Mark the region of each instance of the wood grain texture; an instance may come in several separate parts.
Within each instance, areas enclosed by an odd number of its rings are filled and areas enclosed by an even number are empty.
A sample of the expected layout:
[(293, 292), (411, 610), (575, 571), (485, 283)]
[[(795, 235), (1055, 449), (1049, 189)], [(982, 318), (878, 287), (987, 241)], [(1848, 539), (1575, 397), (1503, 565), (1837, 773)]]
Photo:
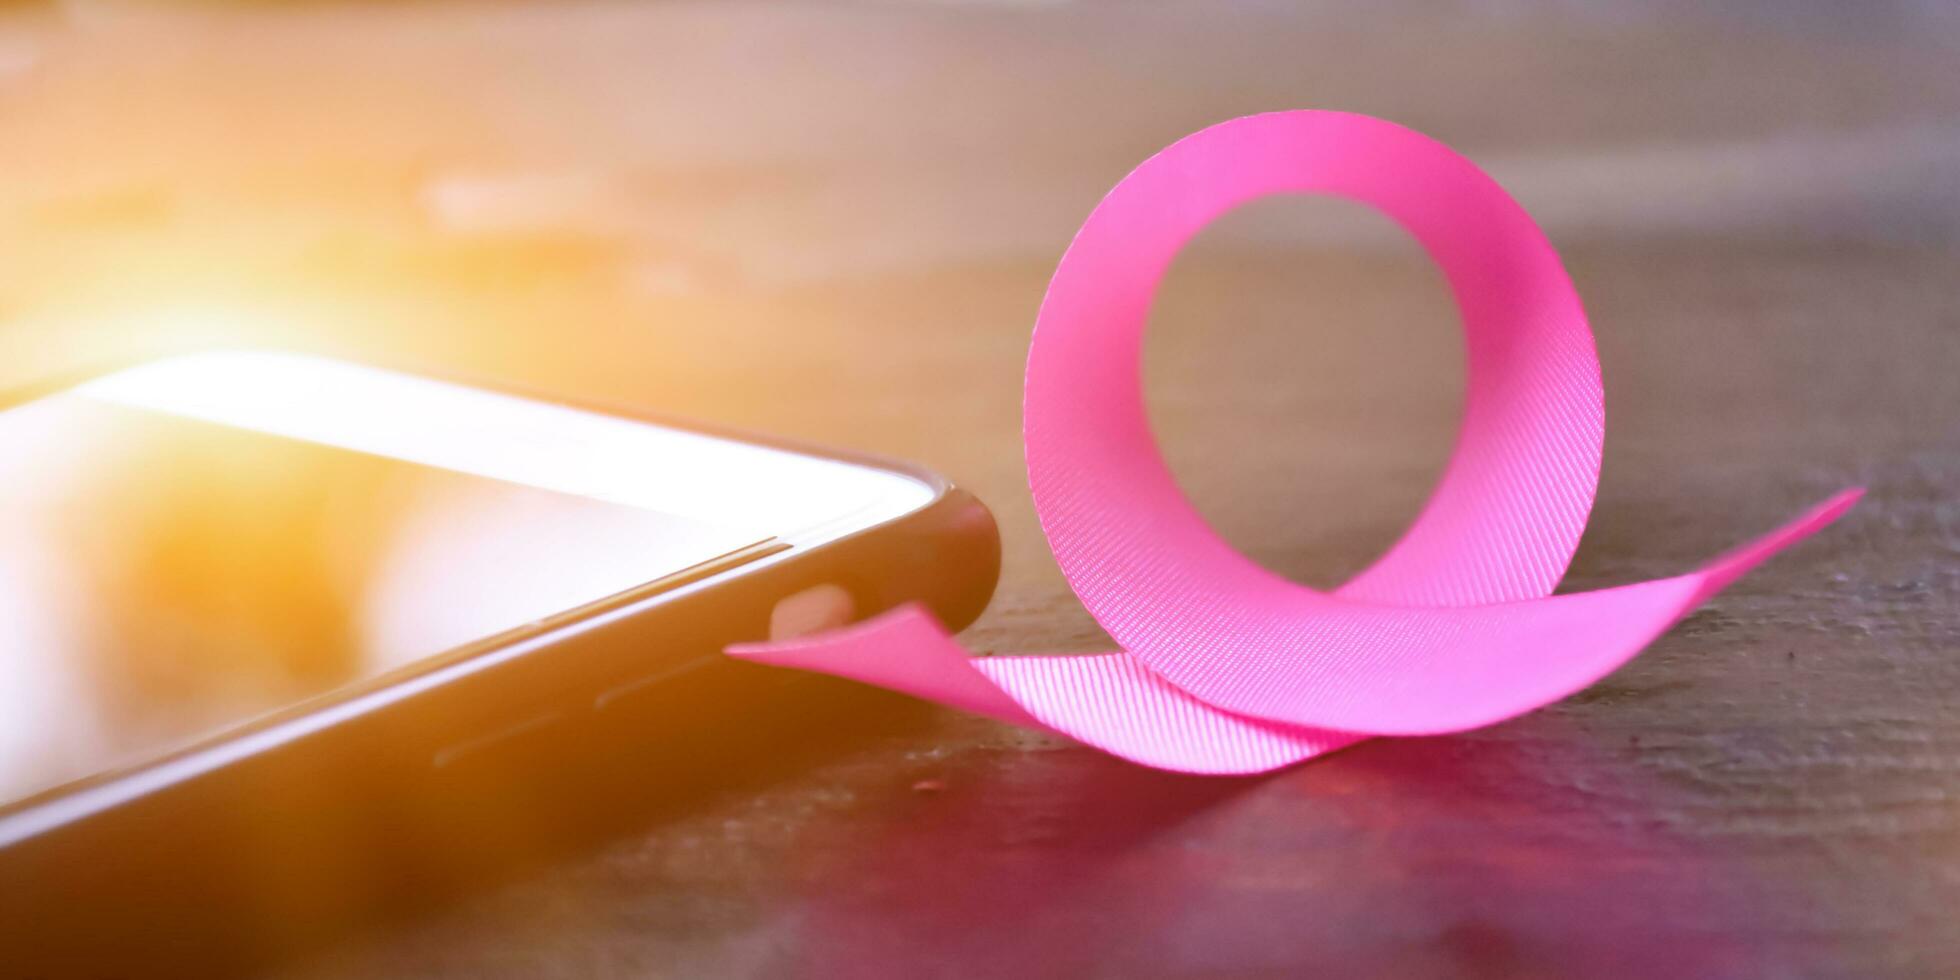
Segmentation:
[[(1055, 257), (1099, 193), (1146, 153), (1195, 126), (1254, 109), (1324, 105), (1392, 115), (1459, 145), (1502, 177), (1560, 246), (1596, 326), (1608, 387), (1608, 443), (1601, 495), (1567, 590), (1678, 572), (1849, 483), (1872, 492), (1843, 523), (1743, 580), (1600, 685), (1528, 717), (1456, 737), (1373, 741), (1263, 779), (1213, 780), (1152, 773), (1052, 739), (949, 713), (869, 735), (841, 754), (739, 786), (426, 918), (348, 941), (291, 971), (292, 977), (1485, 976), (1934, 977), (1960, 975), (1960, 322), (1960, 24), (1929, 6), (1626, 15), (1580, 5), (1345, 14), (1178, 6), (578, 5), (110, 15), (81, 26), (33, 9), (3, 23), (37, 60), (0, 84), (0, 144), (19, 148), (0, 258), (35, 271), (0, 288), (6, 350), (17, 367), (151, 341), (162, 328), (104, 314), (103, 285), (133, 253), (173, 300), (355, 295), (364, 315), (323, 327), (205, 324), (218, 335), (425, 359), (499, 378), (921, 460), (992, 504), (1006, 544), (999, 595), (963, 641), (994, 652), (1094, 649), (1108, 641), (1070, 595), (1040, 539), (1020, 471), (1018, 396), (1027, 332)], [(1179, 478), (1226, 535), (1271, 569), (1322, 585), (1362, 567), (1417, 510), (1445, 455), (1461, 384), (1452, 313), (1438, 278), (1406, 242), (1340, 207), (1273, 205), (1227, 218), (1180, 259), (1159, 302), (1149, 354), (1153, 414)], [(156, 112), (195, 105), (202, 129), (80, 136), (57, 118), (88, 109), (112, 132), (133, 92)], [(429, 203), (460, 174), (488, 189), (481, 209)], [(73, 148), (119, 147), (71, 166)]]

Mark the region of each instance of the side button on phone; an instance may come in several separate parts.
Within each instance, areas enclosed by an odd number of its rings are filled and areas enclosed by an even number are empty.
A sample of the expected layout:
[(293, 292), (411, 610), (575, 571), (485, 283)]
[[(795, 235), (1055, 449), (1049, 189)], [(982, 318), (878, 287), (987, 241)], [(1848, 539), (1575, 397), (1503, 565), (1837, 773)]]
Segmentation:
[(772, 609), (770, 617), (769, 640), (778, 642), (844, 626), (850, 622), (855, 612), (855, 603), (849, 592), (835, 584), (823, 584), (801, 590), (779, 600)]
[(482, 735), (461, 741), (436, 751), (431, 759), (434, 768), (443, 769), (480, 750), (515, 737), (542, 729), (560, 720), (562, 716), (557, 712), (548, 712)]
[(594, 700), (594, 709), (602, 712), (621, 700), (647, 690), (659, 684), (710, 666), (722, 660), (719, 653), (677, 665), (633, 680), (607, 690), (596, 696)]

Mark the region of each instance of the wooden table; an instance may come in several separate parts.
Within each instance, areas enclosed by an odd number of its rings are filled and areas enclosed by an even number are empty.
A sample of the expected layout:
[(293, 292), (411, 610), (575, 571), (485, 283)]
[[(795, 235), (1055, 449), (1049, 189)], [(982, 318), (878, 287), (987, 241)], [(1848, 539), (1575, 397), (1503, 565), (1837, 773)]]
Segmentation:
[[(834, 752), (730, 785), (606, 843), (290, 967), (292, 977), (1279, 976), (1953, 976), (1960, 963), (1960, 194), (1960, 21), (1924, 3), (1694, 17), (1579, 6), (1287, 13), (1256, 6), (896, 4), (225, 8), (24, 7), (0, 21), (0, 263), (0, 353), (17, 373), (185, 334), (414, 357), (486, 375), (917, 459), (955, 477), (995, 508), (1007, 554), (997, 598), (964, 642), (999, 652), (1094, 649), (1108, 641), (1068, 592), (1039, 536), (1020, 473), (1018, 395), (1027, 332), (1053, 261), (1100, 192), (1155, 147), (1208, 122), (1259, 109), (1325, 105), (1391, 116), (1448, 140), (1491, 168), (1546, 225), (1588, 303), (1606, 369), (1610, 433), (1599, 501), (1567, 590), (1678, 572), (1850, 483), (1872, 492), (1845, 522), (1739, 583), (1593, 689), (1532, 715), (1458, 737), (1376, 740), (1262, 779), (1199, 779), (1145, 771), (1062, 741), (943, 711), (857, 733)], [(1462, 383), (1453, 314), (1436, 272), (1377, 218), (1324, 202), (1271, 202), (1227, 218), (1178, 261), (1155, 313), (1149, 355), (1152, 412), (1179, 478), (1223, 533), (1272, 570), (1328, 585), (1363, 566), (1415, 512), (1445, 458)]]

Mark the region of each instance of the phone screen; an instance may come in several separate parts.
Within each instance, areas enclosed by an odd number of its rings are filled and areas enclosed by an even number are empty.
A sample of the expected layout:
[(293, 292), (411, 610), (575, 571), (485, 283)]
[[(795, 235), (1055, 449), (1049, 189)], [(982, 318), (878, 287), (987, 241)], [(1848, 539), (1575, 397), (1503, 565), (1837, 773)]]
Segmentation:
[(896, 473), (326, 360), (279, 353), (205, 353), (145, 364), (0, 413), (0, 808), (84, 777), (153, 759), (269, 713), (553, 617), (632, 593), (684, 569), (824, 539), (898, 516), (931, 500), (931, 488)]

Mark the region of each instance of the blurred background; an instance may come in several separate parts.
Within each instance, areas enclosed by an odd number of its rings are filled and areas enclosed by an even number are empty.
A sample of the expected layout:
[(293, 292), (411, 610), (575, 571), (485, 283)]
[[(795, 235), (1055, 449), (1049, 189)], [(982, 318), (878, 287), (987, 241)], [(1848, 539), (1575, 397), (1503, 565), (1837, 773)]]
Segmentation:
[[(1510, 0), (1355, 5), (1008, 0), (845, 2), (256, 3), (73, 0), (0, 4), (0, 380), (24, 379), (161, 345), (251, 342), (387, 357), (921, 458), (1017, 507), (1017, 366), (1046, 275), (1082, 216), (1127, 168), (1183, 133), (1237, 114), (1283, 108), (1340, 108), (1394, 118), (1457, 146), (1494, 173), (1542, 223), (1572, 265), (1609, 353), (1622, 344), (1645, 352), (1606, 360), (1618, 440), (1643, 437), (1638, 399), (1677, 387), (1717, 401), (1736, 440), (1761, 439), (1749, 422), (1830, 425), (1846, 400), (1886, 402), (1901, 434), (1945, 421), (1925, 413), (1953, 388), (1953, 275), (1960, 216), (1960, 7), (1934, 0), (1704, 4)], [(1428, 468), (1399, 479), (1395, 506), (1412, 513), (1446, 447), (1458, 394), (1449, 306), (1439, 281), (1401, 235), (1356, 207), (1294, 201), (1257, 204), (1204, 235), (1165, 288), (1152, 345), (1153, 393), (1174, 463), (1219, 419), (1330, 420), (1299, 472), (1182, 466), (1201, 504), (1237, 485), (1340, 481), (1384, 440)], [(1724, 399), (1736, 356), (1779, 361), (1754, 392)], [(1277, 514), (1217, 515), (1228, 535), (1255, 549)], [(951, 437), (984, 440), (984, 473), (935, 456)], [(1790, 309), (1743, 326), (1739, 314), (1768, 292)], [(1825, 396), (1810, 381), (1822, 369), (1841, 382)], [(1302, 336), (1293, 324), (1348, 325)]]
[[(1799, 569), (1808, 592), (1760, 612), (1821, 651), (1867, 655), (1797, 683), (1710, 663), (1632, 668), (1634, 683), (1689, 684), (1696, 694), (1625, 710), (1594, 733), (1601, 752), (1623, 749), (1629, 732), (1661, 732), (1605, 768), (1640, 774), (1562, 806), (1601, 816), (1575, 837), (1511, 841), (1542, 872), (1624, 844), (1631, 824), (1750, 863), (1735, 909), (1685, 900), (1679, 864), (1629, 865), (1597, 887), (1643, 896), (1645, 940), (1594, 945), (1566, 935), (1568, 910), (1603, 907), (1489, 868), (1458, 869), (1526, 911), (1499, 932), (1569, 970), (1623, 963), (1631, 948), (1657, 969), (1686, 947), (1651, 940), (1729, 921), (1755, 953), (1719, 950), (1689, 965), (1842, 965), (1850, 975), (1960, 960), (1942, 905), (1955, 894), (1953, 612), (1960, 515), (1960, 6), (1946, 1), (1313, 3), (1144, 1), (0, 3), (0, 381), (19, 382), (156, 347), (226, 342), (360, 355), (919, 459), (968, 485), (995, 508), (1008, 546), (995, 606), (968, 639), (981, 650), (1082, 649), (1101, 642), (1042, 547), (1021, 481), (1018, 423), (1021, 358), (1043, 286), (1073, 231), (1102, 193), (1147, 154), (1196, 128), (1236, 115), (1285, 108), (1338, 108), (1392, 118), (1452, 144), (1491, 171), (1541, 221), (1577, 280), (1599, 335), (1610, 405), (1607, 475), (1571, 587), (1677, 570), (1845, 484), (1867, 482), (1882, 515), (1837, 537), (1863, 548)], [(1441, 281), (1404, 237), (1370, 214), (1317, 201), (1262, 202), (1219, 222), (1179, 260), (1161, 296), (1149, 346), (1153, 414), (1176, 470), (1222, 532), (1273, 569), (1310, 583), (1359, 569), (1418, 508), (1442, 465), (1461, 389), (1453, 313)], [(900, 850), (927, 866), (948, 848), (1075, 853), (1047, 801), (1064, 787), (1103, 796), (1087, 813), (1158, 798), (1152, 782), (1082, 781), (1076, 750), (965, 719), (657, 833), (499, 905), (372, 955), (360, 969), (582, 975), (658, 965), (766, 976), (815, 929), (931, 956), (952, 934), (901, 916), (904, 867), (820, 915), (809, 899), (882, 839), (874, 817), (891, 811), (885, 788), (976, 765), (1014, 787), (994, 823), (958, 822), (937, 843)], [(1145, 902), (1173, 937), (1131, 949), (1133, 919), (1107, 925), (1107, 955), (1200, 973), (1276, 967), (1286, 937), (1211, 920), (1183, 933), (1178, 894), (1220, 901), (1280, 902), (1328, 955), (1368, 968), (1421, 969), (1462, 953), (1444, 928), (1443, 960), (1368, 946), (1346, 929), (1374, 919), (1368, 895), (1408, 912), (1407, 892), (1360, 890), (1345, 913), (1325, 906), (1324, 865), (1254, 882), (1251, 867), (1175, 865)], [(1301, 815), (1273, 802), (1276, 783), (1210, 817), (1208, 847), (1276, 819), (1381, 845), (1373, 809)], [(1878, 717), (1933, 733), (1892, 743), (1896, 782), (1843, 763), (1829, 739)], [(1311, 770), (1355, 799), (1381, 797), (1421, 811), (1392, 778), (1399, 758), (1355, 752)], [(1505, 785), (1573, 762), (1525, 754), (1486, 774)], [(1001, 905), (1042, 891), (1035, 866), (996, 886)], [(1702, 724), (1752, 731), (1748, 746), (1686, 734)], [(1411, 830), (1394, 853), (1457, 847)], [(1740, 784), (1692, 774), (1745, 760)], [(1205, 883), (1222, 868), (1239, 876), (1221, 900)], [(1833, 842), (1805, 856), (1769, 838)], [(1192, 936), (1238, 936), (1237, 955)]]

